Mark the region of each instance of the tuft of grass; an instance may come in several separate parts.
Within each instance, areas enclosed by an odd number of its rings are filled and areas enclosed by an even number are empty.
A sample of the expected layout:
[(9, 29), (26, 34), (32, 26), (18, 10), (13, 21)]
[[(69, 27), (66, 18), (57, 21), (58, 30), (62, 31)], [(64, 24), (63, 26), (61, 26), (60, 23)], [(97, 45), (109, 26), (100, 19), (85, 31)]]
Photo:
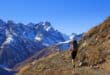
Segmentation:
[(87, 56), (86, 54), (87, 58), (87, 61), (88, 65), (94, 65), (102, 61), (101, 57), (100, 59), (101, 55), (101, 52), (97, 49), (93, 47), (89, 48), (89, 50), (87, 52)]

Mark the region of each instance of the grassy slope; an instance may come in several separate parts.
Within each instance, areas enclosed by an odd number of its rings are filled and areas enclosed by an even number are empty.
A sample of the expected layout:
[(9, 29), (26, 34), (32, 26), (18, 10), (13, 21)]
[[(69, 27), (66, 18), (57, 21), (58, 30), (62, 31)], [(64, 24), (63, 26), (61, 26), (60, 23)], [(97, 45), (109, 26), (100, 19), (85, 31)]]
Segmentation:
[(104, 22), (88, 31), (85, 35), (83, 39), (81, 39), (80, 43), (78, 56), (79, 60), (80, 60), (88, 64), (89, 65), (95, 65), (108, 61), (106, 60), (110, 60), (110, 17), (108, 18), (104, 21)]
[(29, 67), (29, 64), (24, 67), (20, 70), (19, 74), (16, 75), (77, 75), (75, 74), (80, 75), (109, 75), (109, 72), (108, 74), (100, 69), (91, 69), (90, 67), (84, 66), (80, 67), (76, 67), (75, 72), (76, 73), (72, 73), (74, 72), (74, 68), (73, 68), (71, 63), (70, 52), (64, 52), (60, 53), (55, 53), (45, 58), (39, 59), (41, 60), (36, 61), (36, 63), (32, 65), (31, 63)]

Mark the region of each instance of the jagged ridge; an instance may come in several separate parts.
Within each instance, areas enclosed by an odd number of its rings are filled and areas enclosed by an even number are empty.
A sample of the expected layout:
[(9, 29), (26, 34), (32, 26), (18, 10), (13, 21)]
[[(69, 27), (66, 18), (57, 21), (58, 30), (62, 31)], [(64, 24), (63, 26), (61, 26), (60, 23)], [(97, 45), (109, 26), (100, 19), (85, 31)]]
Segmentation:
[(7, 23), (1, 20), (0, 21), (0, 65), (2, 65), (6, 67), (10, 67), (11, 68), (18, 63), (26, 59), (42, 49), (48, 46), (55, 44), (55, 43), (65, 41), (65, 40), (62, 33), (61, 33), (57, 30), (54, 29), (49, 22), (41, 22), (37, 24), (30, 23), (27, 25), (25, 25), (21, 23), (17, 23), (17, 24), (12, 21), (8, 21)]

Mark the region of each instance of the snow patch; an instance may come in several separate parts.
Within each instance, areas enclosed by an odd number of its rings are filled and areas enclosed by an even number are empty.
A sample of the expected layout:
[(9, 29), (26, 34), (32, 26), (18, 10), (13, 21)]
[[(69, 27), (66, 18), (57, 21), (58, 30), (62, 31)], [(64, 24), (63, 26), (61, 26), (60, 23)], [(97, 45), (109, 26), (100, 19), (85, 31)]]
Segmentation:
[(5, 42), (3, 43), (8, 44), (12, 41), (13, 41), (12, 35), (9, 33), (10, 32), (6, 30), (6, 35), (7, 37)]
[(2, 45), (1, 48), (5, 47), (4, 46), (4, 45), (9, 44), (11, 44), (9, 43), (13, 41), (13, 37), (7, 29), (6, 31), (6, 39)]
[(72, 40), (68, 40), (66, 41), (57, 43), (56, 45), (67, 44)]
[(44, 21), (42, 25), (43, 25), (44, 27), (45, 23)]
[(49, 31), (51, 28), (51, 26), (50, 26), (45, 29), (47, 31)]
[(76, 39), (75, 36), (76, 38), (76, 34), (74, 33), (73, 32), (69, 39), (72, 40)]
[(41, 41), (42, 39), (42, 34), (38, 34), (37, 36), (36, 34), (35, 40), (37, 41)]
[(40, 41), (43, 39), (37, 36), (36, 38), (35, 36), (35, 40)]

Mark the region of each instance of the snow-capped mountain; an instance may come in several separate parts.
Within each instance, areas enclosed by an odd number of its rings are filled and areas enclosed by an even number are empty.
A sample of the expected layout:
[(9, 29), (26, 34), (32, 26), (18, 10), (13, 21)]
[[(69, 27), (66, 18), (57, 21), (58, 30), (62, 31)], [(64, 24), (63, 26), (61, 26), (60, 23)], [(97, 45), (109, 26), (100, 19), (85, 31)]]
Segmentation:
[(80, 34), (72, 33), (69, 37), (70, 40), (74, 39), (75, 40), (79, 41), (84, 35), (84, 33)]
[[(12, 21), (5, 22), (1, 20), (0, 21), (0, 65), (10, 68), (14, 67), (17, 64), (23, 61), (32, 56), (36, 53), (47, 47), (55, 45), (58, 45), (59, 48), (64, 49), (68, 48), (69, 46), (68, 44), (64, 44), (69, 41), (69, 36), (65, 35), (65, 34), (58, 31), (59, 30), (54, 29), (50, 23), (51, 22), (40, 22), (36, 24), (32, 23), (30, 23), (26, 25), (25, 25), (21, 23), (15, 23)], [(77, 36), (76, 34), (75, 37)]]
[(57, 30), (54, 29), (49, 22), (41, 22), (37, 24), (30, 23), (26, 25), (25, 25), (21, 23), (17, 23), (17, 24), (12, 21), (8, 21), (7, 23), (1, 20), (0, 21), (0, 65), (3, 65), (7, 67), (12, 67), (18, 63), (22, 61), (31, 56), (42, 49), (48, 46), (52, 45), (56, 43), (65, 41), (65, 40), (62, 33), (61, 33)]

